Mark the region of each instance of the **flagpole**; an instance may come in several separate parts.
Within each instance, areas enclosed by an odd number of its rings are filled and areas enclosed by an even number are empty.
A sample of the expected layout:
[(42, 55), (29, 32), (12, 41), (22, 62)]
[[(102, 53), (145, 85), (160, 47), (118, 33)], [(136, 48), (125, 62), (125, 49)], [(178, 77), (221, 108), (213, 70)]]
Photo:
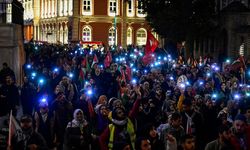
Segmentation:
[(8, 146), (11, 146), (11, 139), (12, 133), (11, 135), (12, 121), (12, 116), (13, 118), (12, 114), (12, 110), (11, 109), (10, 114), (9, 124), (9, 128), (8, 141)]

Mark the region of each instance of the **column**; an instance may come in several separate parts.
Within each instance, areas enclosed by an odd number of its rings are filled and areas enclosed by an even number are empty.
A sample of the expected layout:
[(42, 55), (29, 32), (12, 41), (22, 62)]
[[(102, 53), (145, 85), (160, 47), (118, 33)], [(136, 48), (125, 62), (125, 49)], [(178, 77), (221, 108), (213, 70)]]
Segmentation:
[(64, 16), (67, 16), (68, 14), (68, 0), (64, 0), (64, 10), (63, 8), (64, 12)]
[(127, 8), (127, 2), (124, 0), (122, 2), (122, 14), (121, 18), (122, 17), (121, 32), (121, 44), (123, 48), (126, 48), (127, 46), (127, 10), (126, 12)]
[(72, 35), (72, 41), (78, 41), (80, 39), (79, 36), (79, 31), (80, 31), (79, 27), (80, 19), (79, 14), (80, 16), (79, 12), (80, 14), (80, 1), (78, 0), (73, 0), (73, 14), (72, 18), (73, 16)]

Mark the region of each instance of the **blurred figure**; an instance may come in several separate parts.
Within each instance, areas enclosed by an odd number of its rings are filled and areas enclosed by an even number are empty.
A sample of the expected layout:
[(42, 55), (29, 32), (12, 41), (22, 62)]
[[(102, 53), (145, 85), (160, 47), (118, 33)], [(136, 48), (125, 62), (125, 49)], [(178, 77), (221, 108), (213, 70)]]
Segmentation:
[(135, 149), (138, 150), (151, 150), (151, 147), (150, 140), (144, 137), (139, 137), (136, 141), (136, 142), (135, 146), (136, 144)]
[(92, 140), (91, 134), (91, 130), (89, 125), (87, 121), (86, 121), (84, 117), (83, 112), (81, 109), (76, 109), (74, 112), (74, 119), (70, 122), (68, 124), (66, 128), (65, 135), (64, 145), (63, 149), (66, 150), (78, 150), (82, 149), (86, 150), (90, 150), (90, 144)]
[(231, 134), (230, 128), (227, 126), (221, 126), (220, 128), (219, 126), (218, 136), (219, 137), (215, 140), (211, 142), (206, 145), (205, 150), (233, 150), (233, 148), (230, 142)]
[(249, 150), (250, 148), (250, 127), (248, 124), (247, 126), (247, 121), (245, 116), (241, 114), (238, 114), (235, 118), (235, 119), (233, 123), (232, 133), (233, 133), (231, 140), (231, 142), (235, 150)]
[(3, 66), (2, 69), (0, 71), (0, 84), (4, 84), (5, 83), (5, 79), (7, 75), (8, 76), (12, 77), (15, 82), (15, 74), (13, 70), (9, 68), (8, 64), (6, 62), (1, 65)]
[[(182, 150), (195, 150), (195, 139), (193, 135), (187, 134), (188, 135), (184, 135), (181, 139), (181, 142)], [(199, 149), (198, 149), (196, 150), (201, 150)]]
[(23, 114), (33, 115), (32, 114), (32, 112), (34, 107), (35, 101), (34, 102), (35, 98), (36, 90), (34, 85), (29, 81), (28, 77), (25, 76), (24, 78), (24, 82), (21, 89), (21, 101), (23, 109)]
[(45, 139), (49, 148), (52, 149), (55, 145), (55, 138), (54, 131), (53, 126), (54, 128), (54, 123), (55, 119), (52, 113), (50, 112), (49, 107), (47, 102), (42, 102), (41, 100), (38, 107), (39, 107), (38, 111), (36, 111), (34, 115), (35, 123), (35, 131), (41, 134)]
[(9, 147), (9, 149), (14, 150), (48, 150), (46, 143), (46, 142), (42, 136), (34, 130), (33, 129), (32, 124), (32, 120), (31, 116), (27, 115), (23, 115), (21, 118), (20, 123), (21, 121), (21, 130), (17, 130), (11, 142), (11, 147)]
[(17, 108), (19, 107), (19, 94), (18, 89), (14, 82), (13, 78), (10, 76), (6, 76), (5, 80), (5, 84), (4, 85), (0, 87), (0, 116), (5, 115), (10, 112), (11, 109), (13, 112), (13, 116), (16, 116), (17, 112)]

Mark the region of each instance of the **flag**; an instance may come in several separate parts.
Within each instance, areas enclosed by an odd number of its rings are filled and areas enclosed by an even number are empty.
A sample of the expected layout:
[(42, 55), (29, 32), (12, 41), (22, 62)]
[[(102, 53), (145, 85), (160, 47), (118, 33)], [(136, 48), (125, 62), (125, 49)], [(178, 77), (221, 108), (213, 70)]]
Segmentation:
[(109, 67), (111, 62), (112, 62), (112, 57), (110, 52), (109, 50), (105, 58), (104, 62), (104, 66), (105, 68)]
[(12, 109), (10, 113), (9, 130), (8, 143), (8, 146), (11, 146), (11, 142), (12, 138), (17, 130), (21, 130), (21, 128), (14, 117), (13, 117), (12, 113)]
[(145, 53), (146, 55), (149, 54), (153, 53), (158, 46), (159, 44), (158, 40), (154, 37), (150, 31), (147, 31), (147, 40), (145, 48)]
[(234, 71), (238, 71), (241, 67), (245, 70), (246, 70), (246, 66), (245, 61), (243, 56), (240, 56), (237, 60), (233, 61), (231, 65), (230, 66), (230, 70)]
[(94, 64), (98, 63), (99, 61), (96, 54), (94, 54), (93, 62), (92, 63), (91, 68), (93, 68)]

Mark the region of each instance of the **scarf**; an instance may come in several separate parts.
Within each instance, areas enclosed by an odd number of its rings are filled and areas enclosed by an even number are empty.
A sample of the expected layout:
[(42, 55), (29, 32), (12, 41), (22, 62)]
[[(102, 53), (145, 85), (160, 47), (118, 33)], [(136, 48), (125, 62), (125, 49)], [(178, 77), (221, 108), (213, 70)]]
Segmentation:
[(192, 120), (195, 115), (195, 112), (193, 112), (191, 116), (191, 118), (186, 112), (185, 115), (187, 118), (186, 132), (186, 134), (190, 134), (194, 133), (194, 128), (192, 128), (193, 122)]

